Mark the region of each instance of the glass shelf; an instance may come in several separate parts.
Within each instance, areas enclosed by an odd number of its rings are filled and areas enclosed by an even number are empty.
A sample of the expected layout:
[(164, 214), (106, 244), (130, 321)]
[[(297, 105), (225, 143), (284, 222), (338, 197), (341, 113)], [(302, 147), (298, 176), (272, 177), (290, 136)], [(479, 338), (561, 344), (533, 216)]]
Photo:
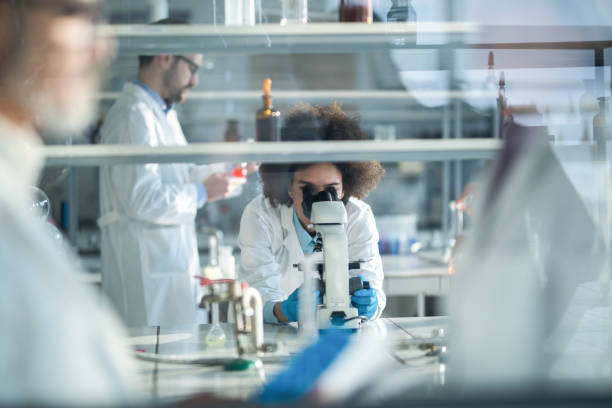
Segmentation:
[(117, 38), (119, 46), (118, 52), (123, 55), (188, 54), (203, 52), (252, 54), (263, 53), (324, 53), (377, 51), (420, 48), (431, 49), (481, 48), (496, 49), (599, 49), (612, 47), (612, 26), (533, 26), (483, 25), (467, 22), (420, 22), (416, 23), (316, 23), (297, 25), (260, 24), (252, 26), (198, 25), (180, 26), (122, 25), (105, 25), (100, 27), (101, 34)]
[(186, 146), (176, 146), (156, 147), (133, 145), (94, 145), (44, 146), (45, 166), (62, 166), (93, 167), (102, 165), (146, 163), (177, 163), (181, 162), (201, 164), (223, 162), (269, 162), (267, 163), (377, 160), (383, 162), (410, 161), (429, 161), (487, 159), (492, 158), (502, 145), (499, 139), (455, 139), (372, 141), (254, 143), (193, 143)]
[(447, 47), (451, 44), (463, 42), (466, 34), (477, 32), (477, 26), (471, 23), (455, 22), (442, 23), (436, 22), (424, 23), (378, 23), (372, 24), (350, 23), (317, 23), (281, 26), (277, 24), (260, 24), (252, 26), (198, 25), (180, 26), (120, 25), (108, 25), (100, 27), (102, 34), (117, 38), (119, 45), (119, 53), (123, 55), (156, 54), (189, 54), (201, 52), (226, 53), (318, 53), (357, 52), (375, 49), (381, 51), (388, 49), (424, 47), (428, 48)]

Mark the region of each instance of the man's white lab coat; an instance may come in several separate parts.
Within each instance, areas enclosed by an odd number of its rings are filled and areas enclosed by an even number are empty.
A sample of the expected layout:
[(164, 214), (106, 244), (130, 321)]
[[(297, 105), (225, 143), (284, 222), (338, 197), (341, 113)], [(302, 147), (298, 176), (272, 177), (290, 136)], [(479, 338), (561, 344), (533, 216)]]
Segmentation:
[[(197, 183), (202, 179), (195, 174), (200, 167), (189, 164), (150, 164), (103, 166), (100, 173), (100, 193), (101, 215), (99, 222), (102, 232), (101, 248), (102, 254), (102, 287), (129, 326), (190, 324), (196, 322), (197, 299), (199, 292), (198, 283), (192, 276), (200, 274), (195, 225), (197, 206)], [(174, 146), (187, 144), (174, 110), (166, 114), (158, 103), (140, 86), (127, 83), (118, 99), (106, 116), (101, 131), (101, 143), (158, 146)]]
[(29, 187), (35, 185), (42, 162), (37, 135), (26, 133), (0, 116), (0, 217), (2, 224), (0, 231), (0, 328), (0, 405), (42, 404), (47, 405), (125, 405), (133, 401), (134, 381), (138, 378), (133, 362), (122, 340), (126, 336), (117, 317), (107, 308), (100, 304), (99, 297), (79, 280), (80, 270), (76, 265), (47, 233), (42, 221), (28, 208), (32, 204)]
[[(274, 208), (268, 199), (261, 195), (250, 202), (243, 212), (239, 235), (239, 244), (241, 249), (239, 275), (244, 280), (259, 290), (265, 303), (269, 301), (282, 301), (303, 283), (303, 274), (294, 267), (304, 259), (304, 254), (299, 242), (293, 222), (293, 206), (289, 207), (282, 205)], [(378, 235), (374, 218), (369, 205), (358, 199), (350, 198), (346, 206), (348, 221), (346, 228), (347, 232), (349, 261), (363, 260), (360, 270), (350, 270), (351, 276), (361, 274), (377, 292), (378, 300), (378, 309), (373, 318), (378, 318), (386, 305), (386, 297), (382, 288), (383, 277), (382, 263), (378, 248)]]

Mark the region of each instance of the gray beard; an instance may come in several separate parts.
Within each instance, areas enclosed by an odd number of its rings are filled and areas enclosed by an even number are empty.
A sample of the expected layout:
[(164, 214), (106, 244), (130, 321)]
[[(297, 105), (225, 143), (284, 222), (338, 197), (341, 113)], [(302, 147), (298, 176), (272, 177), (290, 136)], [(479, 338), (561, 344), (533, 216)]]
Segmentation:
[(36, 123), (40, 133), (44, 140), (49, 143), (63, 143), (82, 138), (82, 131), (93, 121), (96, 111), (94, 103), (88, 102), (75, 107), (71, 107), (67, 113), (52, 106), (42, 106), (38, 108)]
[(27, 93), (26, 102), (33, 112), (35, 125), (45, 142), (56, 144), (69, 142), (75, 139), (81, 138), (81, 133), (93, 120), (97, 112), (97, 108), (92, 92), (92, 97), (86, 99), (81, 96), (71, 103), (63, 105), (59, 105), (43, 91), (37, 90), (33, 90)]

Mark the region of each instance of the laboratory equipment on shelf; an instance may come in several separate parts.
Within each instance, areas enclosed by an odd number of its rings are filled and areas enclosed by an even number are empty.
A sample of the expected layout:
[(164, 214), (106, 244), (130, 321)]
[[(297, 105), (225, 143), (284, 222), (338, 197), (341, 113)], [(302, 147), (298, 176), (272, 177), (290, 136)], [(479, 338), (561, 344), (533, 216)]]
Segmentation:
[(594, 116), (593, 121), (593, 130), (594, 140), (596, 144), (600, 144), (612, 139), (612, 135), (609, 117), (608, 114), (608, 105), (609, 97), (599, 97), (598, 100), (599, 108), (599, 112)]
[(263, 141), (280, 141), (281, 112), (273, 108), (271, 93), (270, 95), (272, 82), (270, 78), (265, 78), (263, 81), (262, 107), (256, 111), (256, 141), (260, 142)]
[[(317, 318), (319, 329), (326, 329), (333, 325), (335, 328), (358, 329), (365, 318), (358, 315), (358, 309), (351, 305), (351, 296), (349, 276), (348, 242), (345, 227), (347, 220), (347, 214), (343, 202), (339, 200), (335, 189), (331, 188), (313, 195), (304, 190), (303, 206), (305, 206), (305, 213), (314, 225), (317, 232), (320, 236), (320, 241), (315, 247), (315, 252), (320, 245), (323, 259), (322, 266), (320, 270), (321, 278), (320, 290), (322, 299), (322, 303), (317, 310)], [(369, 283), (363, 281), (363, 287), (369, 290)], [(361, 287), (361, 279), (357, 278), (358, 279)], [(308, 186), (303, 189), (308, 191)]]
[(239, 142), (241, 141), (241, 137), (239, 133), (238, 126), (238, 121), (235, 119), (229, 119), (227, 122), (227, 126), (225, 131), (224, 132), (224, 142)]
[(342, 22), (355, 22), (372, 23), (373, 19), (373, 15), (372, 0), (341, 0), (339, 10), (339, 20)]
[(416, 12), (413, 6), (411, 0), (391, 0), (392, 4), (387, 14), (387, 22), (416, 22)]
[(308, 22), (308, 0), (281, 0), (281, 18), (280, 23), (281, 25), (294, 24), (304, 24)]
[(256, 0), (225, 0), (225, 25), (254, 25), (256, 22), (255, 14), (256, 14)]

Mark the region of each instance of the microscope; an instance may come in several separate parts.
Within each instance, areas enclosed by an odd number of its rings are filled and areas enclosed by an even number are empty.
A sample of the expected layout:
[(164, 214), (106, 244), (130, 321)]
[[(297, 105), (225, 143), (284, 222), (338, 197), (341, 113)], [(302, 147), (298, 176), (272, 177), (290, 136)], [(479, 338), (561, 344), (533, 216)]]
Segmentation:
[(359, 277), (349, 278), (349, 268), (359, 268), (359, 262), (349, 263), (348, 254), (348, 242), (345, 226), (347, 222), (347, 214), (343, 202), (338, 199), (336, 190), (332, 188), (313, 194), (308, 185), (303, 190), (303, 196), (302, 207), (305, 214), (315, 226), (316, 231), (321, 237), (321, 249), (324, 260), (317, 267), (320, 277), (319, 288), (323, 301), (317, 311), (317, 320), (319, 329), (333, 328), (359, 329), (363, 318), (358, 315), (358, 309), (351, 306), (351, 295), (357, 290), (370, 287), (368, 282), (362, 282)]

